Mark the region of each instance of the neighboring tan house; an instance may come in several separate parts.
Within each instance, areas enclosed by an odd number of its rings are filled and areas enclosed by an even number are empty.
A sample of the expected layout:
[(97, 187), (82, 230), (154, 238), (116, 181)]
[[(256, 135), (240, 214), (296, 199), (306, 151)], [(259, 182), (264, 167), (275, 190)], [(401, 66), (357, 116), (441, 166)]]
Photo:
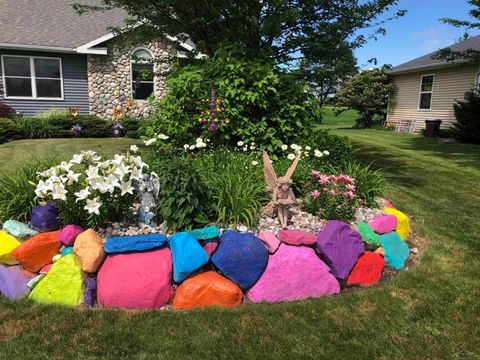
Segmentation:
[[(475, 85), (480, 83), (480, 64), (474, 64), (460, 61), (448, 62), (432, 58), (435, 52), (395, 67), (389, 72), (395, 84), (395, 92), (391, 98), (387, 118), (387, 123), (405, 122), (414, 121), (413, 128), (417, 131), (425, 128), (425, 119), (442, 119), (442, 128), (449, 128), (456, 121), (453, 109), (453, 105), (456, 100), (462, 100), (466, 92), (472, 89)], [(479, 35), (448, 47), (455, 51), (464, 51), (468, 49), (480, 50), (480, 35)]]
[[(52, 108), (80, 107), (81, 114), (92, 114), (111, 119), (114, 107), (121, 107), (120, 103), (123, 98), (134, 98), (135, 104), (130, 115), (140, 117), (147, 116), (150, 110), (146, 99), (152, 94), (157, 98), (162, 97), (166, 90), (163, 74), (169, 70), (169, 59), (176, 56), (184, 57), (186, 51), (192, 50), (192, 44), (183, 43), (175, 46), (175, 38), (169, 37), (163, 40), (124, 49), (120, 51), (113, 48), (112, 43), (116, 38), (107, 28), (120, 27), (124, 24), (125, 14), (121, 9), (78, 15), (71, 6), (72, 1), (58, 0), (41, 1), (21, 0), (1, 0), (0, 5), (0, 82), (5, 94), (0, 99), (15, 109), (27, 115), (34, 115)], [(93, 5), (98, 4), (96, 0), (81, 0), (80, 3)]]

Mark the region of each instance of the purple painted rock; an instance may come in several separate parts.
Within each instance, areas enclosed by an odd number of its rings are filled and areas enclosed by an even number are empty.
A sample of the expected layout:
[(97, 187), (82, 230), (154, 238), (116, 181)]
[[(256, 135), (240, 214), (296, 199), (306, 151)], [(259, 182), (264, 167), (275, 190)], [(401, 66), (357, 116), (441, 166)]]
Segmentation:
[(78, 235), (82, 233), (83, 229), (79, 226), (75, 225), (66, 225), (60, 232), (59, 237), (59, 241), (63, 244), (68, 247), (73, 246), (74, 243)]
[(264, 243), (266, 245), (269, 252), (271, 254), (275, 253), (278, 249), (281, 243), (279, 239), (277, 238), (273, 232), (266, 230), (267, 231), (262, 231), (258, 236)]
[(7, 298), (11, 300), (14, 300), (22, 298), (26, 296), (30, 290), (27, 286), (27, 283), (34, 277), (26, 272), (19, 266), (7, 267), (0, 265), (0, 293)]
[(35, 206), (32, 210), (30, 223), (33, 228), (42, 232), (54, 231), (60, 228), (60, 223), (58, 217), (58, 212), (54, 202), (51, 202), (46, 205), (41, 205)]
[(215, 239), (205, 240), (201, 241), (201, 244), (208, 256), (209, 259), (216, 250), (219, 244), (219, 239), (217, 238), (213, 238)]
[(96, 301), (97, 286), (97, 282), (95, 277), (89, 277), (86, 282), (86, 290), (84, 298), (84, 305), (88, 307), (93, 307)]
[(285, 230), (281, 229), (279, 233), (280, 240), (285, 243), (291, 245), (312, 245), (316, 244), (316, 235), (309, 232), (298, 230)]
[(330, 273), (330, 269), (323, 261), (319, 259), (314, 250), (308, 247), (290, 246), (282, 244), (276, 253), (270, 256), (266, 270), (255, 285), (249, 290), (247, 294), (250, 300), (255, 303), (263, 302), (274, 303), (284, 301), (289, 301), (335, 294), (339, 293), (340, 287), (336, 278)]
[(173, 289), (171, 281), (172, 277), (172, 257), (169, 248), (158, 249), (153, 251), (111, 255), (107, 257), (98, 274), (97, 281), (97, 297), (99, 305), (105, 307), (115, 307), (135, 309), (150, 309), (159, 308), (167, 304), (173, 296)]
[(379, 234), (383, 234), (391, 232), (395, 230), (398, 224), (398, 222), (397, 218), (393, 215), (381, 215), (383, 216), (378, 216), (373, 219), (369, 222), (369, 224), (375, 232)]
[(339, 279), (346, 279), (360, 256), (365, 250), (361, 235), (347, 224), (341, 221), (335, 220), (330, 220), (327, 224), (317, 235), (317, 251), (321, 257), (331, 269), (334, 276)]

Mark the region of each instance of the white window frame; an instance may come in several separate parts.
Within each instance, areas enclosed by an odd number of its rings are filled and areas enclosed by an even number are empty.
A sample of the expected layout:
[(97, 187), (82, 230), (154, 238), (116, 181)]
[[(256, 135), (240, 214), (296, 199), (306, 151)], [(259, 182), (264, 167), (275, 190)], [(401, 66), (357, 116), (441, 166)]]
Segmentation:
[[(130, 83), (131, 99), (136, 102), (144, 102), (148, 100), (146, 99), (134, 99), (133, 76), (133, 65), (136, 64), (150, 64), (150, 62), (146, 61), (135, 61), (131, 57), (130, 62)], [(148, 83), (153, 83), (153, 93), (155, 97), (156, 91), (156, 82), (155, 69), (156, 65), (155, 62), (152, 63), (154, 75), (153, 80), (152, 82), (148, 81), (145, 82)], [(148, 49), (144, 47), (136, 47), (131, 53), (131, 55), (135, 54), (138, 50), (142, 50), (147, 51), (151, 56), (153, 61), (154, 57), (152, 53), (149, 49)]]
[[(426, 74), (421, 76), (420, 83), (419, 95), (417, 109), (419, 111), (431, 111), (432, 109), (433, 98), (434, 94), (435, 78), (435, 74)], [(428, 109), (424, 109), (420, 108), (422, 94), (427, 94), (430, 93), (431, 95), (430, 108)], [(433, 78), (432, 85), (432, 90), (430, 91), (422, 91), (423, 77), (431, 77)]]
[[(54, 57), (27, 56), (23, 55), (1, 55), (2, 71), (2, 81), (4, 85), (5, 91), (4, 98), (7, 99), (30, 100), (59, 101), (64, 101), (64, 89), (63, 68), (62, 59)], [(29, 78), (22, 76), (6, 76), (5, 73), (4, 59), (9, 57), (18, 58), (28, 58), (30, 63), (30, 73), (32, 96), (7, 96), (8, 91), (5, 79), (8, 78)], [(34, 59), (41, 59), (58, 60), (60, 69), (60, 78), (51, 78), (39, 77), (40, 80), (60, 80), (61, 92), (61, 97), (37, 97), (36, 79)]]

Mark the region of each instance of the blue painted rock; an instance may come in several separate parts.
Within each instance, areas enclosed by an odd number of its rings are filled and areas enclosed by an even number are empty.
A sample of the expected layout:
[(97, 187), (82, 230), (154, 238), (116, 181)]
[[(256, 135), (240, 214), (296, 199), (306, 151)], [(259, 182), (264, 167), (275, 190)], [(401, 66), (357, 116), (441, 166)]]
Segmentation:
[(72, 247), (66, 247), (61, 251), (61, 255), (64, 256), (68, 254), (73, 252), (74, 250), (74, 248)]
[(340, 292), (340, 286), (336, 278), (330, 273), (330, 269), (323, 261), (319, 259), (314, 250), (308, 247), (300, 246), (289, 246), (282, 243), (276, 253), (270, 256), (266, 270), (255, 285), (249, 290), (247, 295), (251, 301), (255, 303), (264, 302), (272, 303), (297, 300), (312, 297), (317, 297), (336, 294)]
[(104, 245), (105, 252), (110, 254), (115, 253), (121, 253), (139, 251), (144, 251), (159, 248), (165, 245), (167, 241), (167, 237), (162, 234), (152, 234), (150, 235), (139, 235), (131, 236), (113, 237), (109, 237)]
[(214, 226), (210, 226), (202, 229), (196, 229), (191, 232), (194, 237), (198, 240), (206, 240), (213, 239), (219, 236), (219, 230), (218, 228)]
[(212, 261), (217, 268), (227, 277), (239, 285), (243, 289), (247, 289), (254, 285), (263, 273), (268, 261), (268, 250), (261, 240), (251, 233), (239, 233), (232, 231), (227, 231), (222, 234), (220, 244), (217, 250), (212, 257)]
[(63, 245), (68, 246), (73, 246), (74, 243), (78, 235), (79, 235), (84, 231), (81, 226), (73, 225), (66, 225), (60, 232), (59, 236), (59, 240)]
[(317, 251), (321, 257), (331, 269), (333, 275), (339, 279), (346, 279), (360, 256), (364, 253), (365, 249), (363, 243), (361, 235), (347, 224), (341, 221), (336, 220), (328, 221), (326, 226), (317, 234)]
[(180, 283), (187, 277), (199, 269), (207, 263), (209, 259), (206, 252), (192, 234), (188, 232), (181, 232), (173, 235), (169, 238), (170, 248), (172, 253), (173, 263), (173, 278), (176, 283)]
[(33, 228), (42, 232), (54, 231), (60, 228), (60, 223), (58, 217), (58, 212), (54, 202), (51, 202), (46, 205), (41, 205), (35, 206), (32, 210), (30, 223)]
[(396, 232), (390, 232), (392, 233), (385, 234), (381, 236), (382, 247), (383, 247), (385, 254), (385, 258), (387, 265), (394, 268), (398, 270), (402, 269), (406, 260), (408, 259), (410, 251), (408, 246), (400, 237)]
[(32, 229), (27, 225), (21, 222), (13, 220), (7, 220), (3, 225), (3, 230), (7, 232), (18, 239), (25, 239), (34, 235), (38, 234), (38, 232)]
[(33, 276), (22, 270), (21, 266), (6, 267), (0, 264), (0, 293), (7, 298), (11, 300), (14, 300), (22, 298), (26, 296), (30, 290), (27, 286), (27, 283), (31, 280)]
[(381, 215), (383, 216), (378, 216), (373, 219), (369, 222), (369, 224), (375, 232), (379, 234), (383, 234), (391, 232), (395, 230), (398, 224), (398, 222), (397, 218), (393, 215)]

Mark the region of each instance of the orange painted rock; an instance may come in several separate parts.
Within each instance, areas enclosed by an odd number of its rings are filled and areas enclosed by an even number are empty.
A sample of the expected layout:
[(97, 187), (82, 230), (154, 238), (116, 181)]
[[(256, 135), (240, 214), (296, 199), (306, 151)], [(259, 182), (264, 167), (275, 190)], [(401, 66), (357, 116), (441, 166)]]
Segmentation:
[(243, 294), (239, 286), (215, 272), (210, 271), (190, 277), (186, 280), (177, 288), (173, 302), (173, 309), (183, 309), (200, 308), (212, 306), (227, 307), (232, 307), (239, 306), (242, 302)]
[(61, 246), (59, 239), (59, 231), (41, 233), (34, 236), (17, 247), (12, 253), (12, 254), (23, 266), (26, 270), (33, 272), (38, 272), (42, 267), (51, 262), (53, 256), (57, 254)]
[(103, 246), (102, 240), (98, 234), (92, 229), (89, 229), (78, 235), (75, 241), (73, 249), (75, 253), (78, 257), (81, 263), (81, 267), (84, 272), (91, 273), (95, 273), (98, 269), (104, 260), (106, 255)]

